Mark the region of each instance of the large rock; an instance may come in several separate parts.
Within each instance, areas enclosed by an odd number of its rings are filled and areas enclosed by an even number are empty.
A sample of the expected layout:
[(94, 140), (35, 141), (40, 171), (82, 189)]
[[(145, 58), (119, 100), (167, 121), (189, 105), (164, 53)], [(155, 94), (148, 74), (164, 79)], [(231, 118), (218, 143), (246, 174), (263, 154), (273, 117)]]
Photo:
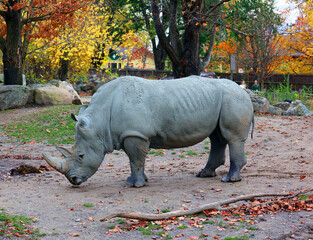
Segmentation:
[(277, 107), (283, 109), (285, 111), (287, 111), (290, 106), (291, 103), (287, 102), (279, 102), (275, 104), (272, 106)]
[(269, 110), (270, 106), (269, 101), (265, 98), (253, 93), (250, 89), (245, 89), (246, 91), (249, 95), (253, 104), (254, 112), (257, 113), (267, 113)]
[(283, 115), (290, 116), (292, 115), (297, 116), (312, 116), (309, 110), (304, 106), (300, 100), (296, 100), (291, 103), (290, 106), (287, 111), (284, 112)]
[(43, 105), (68, 105), (72, 104), (72, 97), (70, 93), (65, 89), (64, 89), (57, 87), (42, 87), (35, 89), (34, 98), (36, 104)]
[(3, 110), (13, 108), (21, 107), (32, 101), (32, 90), (29, 88), (24, 86), (18, 85), (6, 85), (1, 87), (0, 88), (0, 110)]
[(47, 83), (53, 85), (57, 87), (59, 87), (59, 86), (62, 81), (60, 80), (55, 79), (51, 80)]
[(56, 86), (49, 83), (45, 83), (47, 84), (32, 84), (28, 86), (32, 89), (35, 89), (43, 87), (56, 87)]
[(59, 88), (61, 88), (67, 90), (70, 94), (72, 98), (72, 104), (78, 105), (82, 105), (82, 101), (80, 97), (77, 92), (76, 92), (71, 84), (65, 81), (61, 81), (60, 83), (59, 81)]
[(278, 107), (270, 105), (268, 112), (269, 114), (276, 115), (282, 115), (284, 111), (284, 110)]
[(94, 89), (95, 85), (90, 83), (85, 84), (84, 82), (83, 84), (79, 84), (79, 86), (81, 90), (82, 91), (86, 91), (84, 92), (89, 91), (90, 91)]
[(105, 81), (100, 81), (97, 85), (97, 87), (96, 85), (92, 91), (92, 94), (94, 94), (100, 87), (106, 83)]

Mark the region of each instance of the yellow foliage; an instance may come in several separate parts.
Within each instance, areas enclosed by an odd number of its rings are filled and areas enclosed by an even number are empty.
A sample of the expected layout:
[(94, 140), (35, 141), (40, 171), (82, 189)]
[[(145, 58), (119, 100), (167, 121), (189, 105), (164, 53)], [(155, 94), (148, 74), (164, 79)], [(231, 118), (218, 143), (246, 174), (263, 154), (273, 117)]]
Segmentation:
[(282, 36), (283, 41), (281, 45), (282, 49), (281, 52), (285, 53), (284, 60), (277, 72), (282, 73), (293, 73), (300, 74), (313, 73), (313, 44), (312, 40), (313, 36), (313, 1), (307, 1), (306, 4), (299, 5), (300, 9), (300, 13), (299, 17), (294, 25), (288, 29), (288, 34)]
[(92, 66), (92, 58), (97, 57), (101, 60), (101, 64), (105, 65), (108, 60), (105, 56), (109, 55), (110, 48), (114, 47), (113, 38), (117, 33), (111, 34), (109, 27), (113, 27), (109, 23), (109, 14), (105, 14), (108, 10), (92, 3), (85, 7), (85, 9), (76, 11), (75, 14), (75, 23), (58, 30), (59, 35), (51, 40), (41, 37), (33, 40), (30, 44), (29, 48), (31, 53), (28, 57), (28, 61), (34, 65), (39, 63), (48, 64), (51, 69), (55, 69), (55, 71), (60, 68), (61, 62), (63, 60), (69, 60), (70, 78), (80, 75), (85, 75)]

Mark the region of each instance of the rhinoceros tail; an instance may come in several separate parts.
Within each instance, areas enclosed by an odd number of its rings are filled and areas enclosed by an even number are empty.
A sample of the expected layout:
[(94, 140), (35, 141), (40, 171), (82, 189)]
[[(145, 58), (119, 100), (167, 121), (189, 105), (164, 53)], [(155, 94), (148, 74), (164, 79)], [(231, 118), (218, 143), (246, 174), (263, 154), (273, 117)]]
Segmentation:
[(253, 113), (252, 120), (252, 124), (251, 135), (251, 139), (253, 139), (254, 125), (254, 115)]

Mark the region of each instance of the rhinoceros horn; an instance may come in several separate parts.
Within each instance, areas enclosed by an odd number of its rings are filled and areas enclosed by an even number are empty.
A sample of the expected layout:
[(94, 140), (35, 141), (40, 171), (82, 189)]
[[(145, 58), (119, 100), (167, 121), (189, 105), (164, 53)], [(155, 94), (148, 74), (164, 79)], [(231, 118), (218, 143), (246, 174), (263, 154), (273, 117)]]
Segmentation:
[(67, 163), (66, 159), (59, 158), (53, 157), (45, 153), (43, 153), (43, 156), (45, 160), (46, 160), (49, 165), (61, 173), (64, 174), (66, 173)]

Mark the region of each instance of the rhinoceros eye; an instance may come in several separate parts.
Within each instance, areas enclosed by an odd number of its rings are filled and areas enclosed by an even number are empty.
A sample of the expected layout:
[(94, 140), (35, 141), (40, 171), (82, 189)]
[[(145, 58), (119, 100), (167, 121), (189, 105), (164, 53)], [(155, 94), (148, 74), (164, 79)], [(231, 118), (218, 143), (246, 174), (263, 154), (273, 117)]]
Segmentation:
[(84, 156), (84, 154), (79, 155), (80, 158), (83, 158)]

